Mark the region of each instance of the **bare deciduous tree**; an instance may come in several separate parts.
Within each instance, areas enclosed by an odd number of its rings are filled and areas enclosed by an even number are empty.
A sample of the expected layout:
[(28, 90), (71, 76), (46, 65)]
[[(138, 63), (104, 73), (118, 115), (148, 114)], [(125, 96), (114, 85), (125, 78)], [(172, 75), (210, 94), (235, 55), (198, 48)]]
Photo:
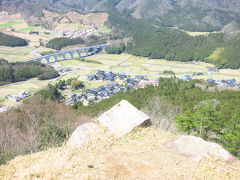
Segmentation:
[(180, 110), (179, 108), (172, 105), (164, 98), (157, 97), (148, 101), (146, 106), (143, 110), (144, 112), (150, 116), (152, 125), (156, 127), (160, 128), (169, 132), (176, 133), (178, 133), (178, 131), (175, 125), (174, 119), (176, 115), (180, 112)]

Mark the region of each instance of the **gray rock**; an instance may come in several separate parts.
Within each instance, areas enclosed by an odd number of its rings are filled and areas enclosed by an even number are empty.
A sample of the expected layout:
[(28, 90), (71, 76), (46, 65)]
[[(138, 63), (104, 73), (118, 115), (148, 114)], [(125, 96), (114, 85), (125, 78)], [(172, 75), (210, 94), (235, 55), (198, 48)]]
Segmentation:
[(205, 157), (210, 156), (214, 158), (221, 159), (225, 161), (234, 161), (235, 159), (236, 158), (218, 144), (206, 141), (201, 138), (193, 136), (182, 136), (176, 140), (167, 144), (166, 147), (175, 151), (178, 153), (188, 157), (195, 160), (200, 160)]
[(73, 133), (68, 141), (66, 145), (69, 146), (83, 146), (87, 144), (91, 138), (92, 137), (96, 135), (100, 132), (100, 127), (94, 123), (90, 122), (92, 123), (87, 123), (79, 126)]
[(97, 119), (100, 123), (100, 125), (101, 125), (108, 128), (115, 136), (120, 137), (125, 135), (148, 120), (150, 120), (150, 118), (144, 113), (140, 111), (126, 100), (122, 100), (122, 101), (103, 114)]

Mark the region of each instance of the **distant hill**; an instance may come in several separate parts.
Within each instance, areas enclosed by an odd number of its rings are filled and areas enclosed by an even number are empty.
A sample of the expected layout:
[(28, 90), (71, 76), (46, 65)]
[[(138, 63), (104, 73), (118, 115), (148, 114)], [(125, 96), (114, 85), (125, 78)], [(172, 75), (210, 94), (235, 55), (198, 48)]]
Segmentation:
[(0, 5), (5, 9), (12, 11), (22, 12), (24, 14), (28, 14), (37, 16), (41, 16), (42, 9), (46, 9), (54, 11), (59, 11), (63, 12), (72, 10), (76, 10), (83, 14), (95, 12), (108, 12), (116, 8), (119, 12), (127, 14), (135, 18), (139, 18), (150, 19), (155, 24), (162, 26), (171, 26), (178, 27), (185, 30), (196, 31), (212, 31), (219, 30), (231, 23), (235, 23), (240, 24), (240, 0), (186, 0), (182, 1), (170, 0), (24, 0), (26, 1), (20, 0), (1, 0)]
[[(83, 25), (99, 26), (100, 24), (104, 24), (111, 28), (111, 32), (118, 37), (125, 37), (132, 38), (132, 42), (128, 43), (125, 49), (129, 54), (154, 58), (163, 58), (168, 60), (185, 61), (205, 61), (216, 64), (220, 68), (224, 67), (229, 68), (240, 68), (240, 51), (238, 50), (240, 29), (240, 0), (184, 0), (180, 1), (174, 0), (75, 0), (10, 0), (0, 0), (2, 9), (12, 12), (19, 12), (28, 23), (32, 25), (39, 25), (45, 28), (49, 29), (68, 27), (68, 23), (77, 23), (82, 22)], [(215, 32), (205, 36), (191, 37), (186, 33), (179, 30), (195, 32)], [(235, 39), (235, 41), (226, 42), (231, 39)], [(213, 35), (216, 32), (221, 33)], [(63, 25), (59, 25), (62, 21)]]
[(240, 0), (186, 0), (182, 1), (170, 0), (136, 0), (121, 0), (116, 6), (118, 10), (122, 12), (126, 12), (130, 13), (133, 17), (138, 18), (152, 18), (160, 24), (166, 26), (176, 26), (182, 29), (193, 31), (211, 31), (221, 29), (226, 25), (232, 21), (236, 21), (239, 23), (240, 12), (239, 14), (240, 6), (237, 4), (240, 4)]

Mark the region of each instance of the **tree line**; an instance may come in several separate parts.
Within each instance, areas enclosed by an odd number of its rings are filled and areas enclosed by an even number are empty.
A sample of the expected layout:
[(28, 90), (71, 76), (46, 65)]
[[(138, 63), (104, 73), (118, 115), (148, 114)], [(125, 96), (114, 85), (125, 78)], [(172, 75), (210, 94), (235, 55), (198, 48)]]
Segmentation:
[[(141, 19), (137, 20), (132, 18), (127, 15), (121, 15), (117, 12), (113, 10), (109, 17), (108, 21), (109, 25), (113, 29), (117, 28), (121, 30), (120, 32), (116, 32), (121, 34), (124, 32), (126, 36), (132, 37), (132, 42), (127, 43), (125, 50), (125, 52), (138, 56), (148, 57), (152, 58), (159, 59), (163, 58), (167, 60), (184, 61), (199, 61), (210, 62), (216, 64), (220, 68), (231, 68), (235, 69), (240, 68), (240, 53), (239, 49), (240, 45), (240, 36), (232, 40), (225, 40), (225, 35), (222, 33), (210, 33), (209, 35), (205, 36), (202, 35), (193, 37), (186, 33), (180, 30), (170, 28), (158, 27), (151, 25), (151, 21), (147, 22)], [(218, 48), (222, 48), (224, 49), (221, 53), (218, 58), (214, 60), (209, 58), (212, 53)], [(111, 47), (108, 49), (108, 53), (115, 53), (117, 54), (121, 52), (122, 48), (118, 46), (116, 47)]]
[(19, 46), (26, 46), (28, 45), (28, 41), (24, 39), (18, 37), (5, 34), (1, 32), (0, 33), (0, 45), (3, 46), (8, 46), (12, 47)]
[(49, 41), (46, 45), (46, 47), (51, 48), (56, 50), (60, 50), (64, 47), (72, 45), (83, 44), (86, 42), (81, 38), (76, 38), (72, 39), (70, 38), (62, 37), (60, 38), (55, 38)]
[(16, 62), (12, 63), (5, 61), (0, 61), (0, 85), (3, 85), (15, 82), (23, 81), (28, 79), (36, 77), (40, 80), (43, 80), (55, 78), (59, 76), (58, 72), (52, 67), (51, 66), (46, 64), (42, 64), (38, 62), (24, 63), (26, 62)]

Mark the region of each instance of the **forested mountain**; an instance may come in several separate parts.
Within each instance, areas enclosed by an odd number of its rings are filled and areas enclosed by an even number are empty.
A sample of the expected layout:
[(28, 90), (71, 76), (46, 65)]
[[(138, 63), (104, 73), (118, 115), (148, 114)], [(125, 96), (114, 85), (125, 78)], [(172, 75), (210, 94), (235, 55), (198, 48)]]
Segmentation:
[[(168, 60), (185, 61), (193, 61), (193, 60), (210, 62), (215, 64), (220, 68), (240, 68), (240, 52), (238, 47), (240, 46), (240, 0), (148, 0), (10, 0), (0, 0), (2, 8), (8, 11), (16, 12), (20, 12), (26, 19), (31, 21), (35, 18), (41, 21), (41, 16), (45, 16), (42, 12), (43, 9), (63, 13), (73, 10), (77, 11), (81, 14), (99, 12), (105, 12), (109, 14), (107, 23), (108, 27), (112, 29), (112, 33), (120, 37), (127, 37), (133, 41), (126, 43), (125, 51), (130, 54), (154, 58), (163, 58)], [(210, 33), (210, 35), (193, 37), (181, 30), (196, 31), (206, 31), (211, 32), (216, 31), (219, 33)], [(121, 52), (123, 51), (112, 47), (113, 51)]]
[(183, 0), (179, 1), (175, 0), (10, 0), (0, 0), (4, 8), (12, 11), (16, 11), (33, 15), (39, 15), (42, 9), (46, 9), (64, 12), (62, 11), (76, 10), (81, 13), (100, 12), (108, 12), (116, 8), (119, 12), (127, 14), (135, 18), (142, 18), (149, 19), (153, 23), (160, 26), (174, 26), (182, 29), (194, 31), (212, 31), (219, 30), (232, 23), (240, 24), (240, 0)]
[(152, 18), (160, 24), (166, 26), (177, 26), (182, 29), (194, 31), (211, 31), (221, 29), (226, 25), (232, 21), (236, 21), (239, 22), (240, 13), (239, 12), (240, 8), (239, 3), (240, 5), (240, 0), (179, 0), (181, 1), (173, 0), (136, 0), (121, 0), (117, 5), (117, 9), (122, 12), (126, 11), (128, 10), (131, 15), (136, 18)]

